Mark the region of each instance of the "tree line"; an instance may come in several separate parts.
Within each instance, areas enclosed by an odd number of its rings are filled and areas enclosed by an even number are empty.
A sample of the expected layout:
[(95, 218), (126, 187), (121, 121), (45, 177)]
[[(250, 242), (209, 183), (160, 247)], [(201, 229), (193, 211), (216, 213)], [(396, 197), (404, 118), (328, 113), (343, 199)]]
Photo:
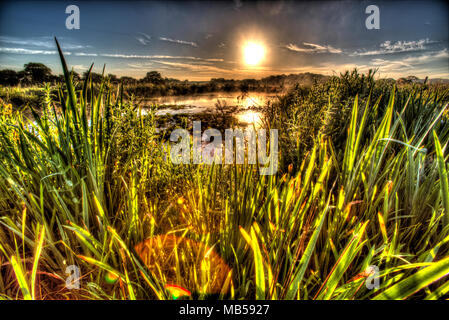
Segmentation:
[[(181, 95), (197, 93), (225, 91), (226, 92), (238, 91), (245, 92), (252, 91), (275, 92), (281, 91), (290, 84), (299, 82), (311, 84), (317, 81), (323, 80), (325, 76), (317, 74), (308, 73), (284, 75), (273, 75), (258, 80), (254, 79), (247, 79), (239, 80), (219, 78), (213, 78), (208, 81), (195, 81), (181, 80), (164, 77), (157, 71), (148, 71), (144, 78), (138, 79), (128, 76), (117, 77), (113, 74), (105, 75), (111, 84), (123, 84), (129, 93), (141, 96), (168, 95)], [(33, 62), (25, 64), (23, 70), (17, 71), (9, 69), (0, 70), (0, 85), (7, 86), (15, 86), (19, 85), (24, 86), (39, 85), (48, 82), (52, 84), (57, 84), (64, 80), (62, 75), (54, 75), (49, 67), (41, 63)], [(90, 77), (94, 83), (100, 83), (103, 77), (100, 73), (91, 72)], [(73, 77), (75, 81), (80, 81), (86, 78), (87, 71), (82, 74), (73, 71)]]

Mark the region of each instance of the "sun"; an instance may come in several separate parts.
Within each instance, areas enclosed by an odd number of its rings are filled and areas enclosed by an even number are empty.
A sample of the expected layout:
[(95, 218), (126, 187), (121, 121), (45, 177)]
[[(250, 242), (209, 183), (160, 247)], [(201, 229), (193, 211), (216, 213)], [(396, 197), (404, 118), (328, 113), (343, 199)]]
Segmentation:
[(263, 59), (265, 55), (265, 51), (264, 46), (260, 44), (255, 42), (247, 42), (244, 46), (243, 48), (244, 60), (247, 65), (250, 65), (254, 66), (259, 64)]

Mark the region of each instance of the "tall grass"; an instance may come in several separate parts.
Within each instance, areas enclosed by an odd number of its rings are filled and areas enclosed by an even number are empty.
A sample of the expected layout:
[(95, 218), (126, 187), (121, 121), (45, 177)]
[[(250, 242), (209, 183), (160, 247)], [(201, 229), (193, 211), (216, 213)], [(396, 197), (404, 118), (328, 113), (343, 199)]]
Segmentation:
[[(166, 284), (182, 286), (192, 292), (191, 298), (248, 299), (436, 299), (448, 296), (449, 250), (447, 151), (449, 128), (446, 110), (445, 93), (431, 88), (409, 88), (405, 92), (390, 87), (377, 97), (369, 93), (346, 101), (344, 108), (350, 112), (337, 141), (325, 131), (326, 116), (309, 149), (297, 142), (298, 149), (281, 149), (281, 159), (294, 159), (288, 153), (296, 153), (296, 162), (285, 171), (272, 176), (260, 176), (255, 165), (173, 165), (164, 154), (161, 137), (156, 133), (154, 109), (146, 116), (139, 115), (141, 110), (123, 99), (123, 91), (104, 80), (98, 93), (94, 93), (92, 81), (86, 80), (81, 90), (76, 90), (62, 52), (57, 44), (65, 78), (56, 98), (47, 90), (41, 113), (33, 111), (33, 122), (20, 113), (3, 112), (0, 121), (0, 294), (3, 299), (172, 299)], [(79, 290), (66, 288), (66, 270), (68, 265), (79, 266), (81, 276)], [(227, 270), (220, 290), (216, 290), (216, 270)], [(364, 283), (374, 277), (379, 280), (379, 288), (369, 289)], [(326, 117), (331, 117), (335, 110), (329, 101)], [(282, 115), (272, 117), (271, 127), (275, 128)], [(168, 245), (160, 239), (176, 239)], [(287, 129), (294, 130), (297, 124), (291, 123)], [(373, 266), (378, 268), (379, 274), (372, 274)]]

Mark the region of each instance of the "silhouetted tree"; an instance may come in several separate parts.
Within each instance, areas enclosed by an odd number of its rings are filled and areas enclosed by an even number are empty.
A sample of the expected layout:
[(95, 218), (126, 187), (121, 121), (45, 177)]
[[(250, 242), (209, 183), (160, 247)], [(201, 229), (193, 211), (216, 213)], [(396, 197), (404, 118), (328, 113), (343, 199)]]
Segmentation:
[(159, 72), (155, 71), (149, 71), (151, 72), (147, 72), (146, 76), (143, 78), (144, 82), (148, 82), (154, 84), (160, 84), (164, 83), (164, 80)]
[(51, 74), (51, 69), (41, 63), (37, 63), (31, 62), (24, 65), (24, 71), (26, 76), (30, 76), (31, 77), (31, 81), (34, 82), (41, 83), (49, 80), (52, 73)]
[(116, 75), (112, 74), (108, 74), (107, 77), (109, 79), (110, 83), (114, 83), (114, 84), (119, 82), (119, 81)]
[[(92, 72), (91, 71), (90, 76), (92, 80), (92, 82), (97, 83), (101, 82), (102, 80), (102, 75), (94, 72)], [(83, 74), (83, 79), (86, 79), (88, 71), (85, 71)]]
[(3, 70), (0, 70), (0, 84), (3, 85), (10, 86), (14, 86), (18, 84), (19, 82), (19, 76), (17, 72), (13, 70), (7, 69)]
[(138, 81), (136, 79), (128, 76), (123, 76), (118, 79), (122, 82), (124, 83), (122, 84), (134, 84)]

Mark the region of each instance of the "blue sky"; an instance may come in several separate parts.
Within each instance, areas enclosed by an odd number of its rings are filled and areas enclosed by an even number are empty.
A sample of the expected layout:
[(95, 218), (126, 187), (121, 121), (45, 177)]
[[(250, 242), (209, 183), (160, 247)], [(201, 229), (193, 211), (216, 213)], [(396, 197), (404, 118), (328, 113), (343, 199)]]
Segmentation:
[[(0, 68), (21, 69), (26, 62), (45, 62), (56, 74), (61, 72), (53, 38), (57, 37), (62, 45), (68, 62), (77, 72), (84, 72), (93, 61), (98, 73), (106, 63), (106, 73), (143, 77), (148, 71), (157, 70), (164, 76), (192, 80), (208, 80), (213, 77), (236, 78), (260, 78), (268, 75), (307, 72), (333, 74), (356, 67), (362, 71), (377, 67), (380, 77), (399, 77), (411, 75), (434, 78), (449, 78), (449, 4), (443, 1), (377, 1), (211, 1), (162, 1), (0, 1)], [(248, 40), (263, 44), (266, 53), (263, 61), (258, 66), (247, 66), (242, 61), (242, 47)], [(365, 26), (365, 7), (374, 4), (380, 8), (380, 30), (368, 30)], [(67, 30), (65, 8), (73, 3), (80, 8), (80, 30)]]

